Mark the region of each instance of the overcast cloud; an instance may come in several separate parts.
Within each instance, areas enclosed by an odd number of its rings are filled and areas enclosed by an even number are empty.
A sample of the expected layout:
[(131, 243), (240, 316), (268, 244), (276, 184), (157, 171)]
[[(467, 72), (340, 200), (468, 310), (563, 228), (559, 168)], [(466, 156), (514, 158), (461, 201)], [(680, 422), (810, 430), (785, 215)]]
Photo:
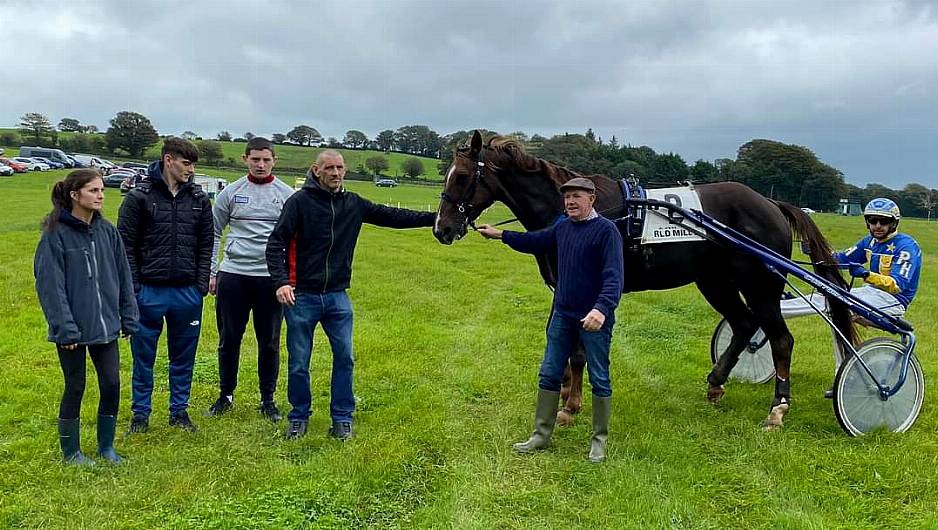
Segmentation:
[(145, 114), (162, 134), (191, 130), (210, 138), (222, 130), (270, 135), (305, 123), (340, 139), (348, 129), (360, 129), (372, 138), (381, 130), (422, 123), (442, 134), (475, 127), (546, 135), (592, 129), (603, 138), (680, 154), (689, 164), (698, 159), (734, 158), (738, 146), (752, 138), (766, 138), (807, 146), (858, 186), (875, 181), (898, 189), (910, 182), (938, 186), (938, 5), (921, 1), (627, 1), (346, 1), (51, 1), (0, 0), (0, 54), (6, 66), (0, 85), (0, 126), (15, 126), (25, 112), (42, 112), (54, 122), (69, 116), (105, 129), (115, 113), (127, 109)]

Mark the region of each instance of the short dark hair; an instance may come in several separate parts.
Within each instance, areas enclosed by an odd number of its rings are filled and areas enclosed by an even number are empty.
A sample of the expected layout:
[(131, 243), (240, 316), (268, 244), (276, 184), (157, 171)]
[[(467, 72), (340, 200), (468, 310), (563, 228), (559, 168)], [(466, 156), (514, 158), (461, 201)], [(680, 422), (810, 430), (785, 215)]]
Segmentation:
[(270, 150), (271, 154), (275, 154), (273, 145), (271, 141), (263, 137), (255, 136), (248, 141), (245, 147), (244, 155), (249, 156), (252, 150), (262, 151), (263, 150)]
[(197, 162), (200, 154), (198, 148), (191, 142), (182, 138), (176, 137), (170, 137), (165, 139), (163, 145), (161, 153), (161, 158), (168, 154), (186, 159), (192, 162)]

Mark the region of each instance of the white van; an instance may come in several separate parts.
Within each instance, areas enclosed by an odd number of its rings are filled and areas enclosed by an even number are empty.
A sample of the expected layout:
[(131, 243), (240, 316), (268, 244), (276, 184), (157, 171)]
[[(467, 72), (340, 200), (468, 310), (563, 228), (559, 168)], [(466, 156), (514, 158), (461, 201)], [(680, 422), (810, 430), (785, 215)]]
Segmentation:
[(73, 165), (64, 152), (58, 149), (39, 147), (30, 147), (25, 146), (21, 147), (19, 156), (24, 157), (40, 157), (61, 163), (67, 168), (71, 168)]

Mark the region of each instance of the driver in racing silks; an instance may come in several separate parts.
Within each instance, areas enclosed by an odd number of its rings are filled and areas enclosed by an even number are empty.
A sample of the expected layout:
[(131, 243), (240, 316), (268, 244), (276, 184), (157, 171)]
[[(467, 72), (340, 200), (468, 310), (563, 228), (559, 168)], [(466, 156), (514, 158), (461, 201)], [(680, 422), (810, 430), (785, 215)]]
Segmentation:
[[(911, 236), (897, 231), (901, 216), (899, 208), (894, 201), (887, 198), (875, 198), (865, 206), (863, 213), (869, 234), (845, 251), (836, 253), (837, 262), (849, 267), (850, 276), (863, 280), (864, 285), (851, 289), (850, 293), (867, 304), (893, 316), (902, 317), (915, 295), (918, 287), (922, 261), (922, 253), (918, 244)], [(782, 315), (789, 318), (814, 313), (813, 309), (801, 298), (781, 301)], [(824, 307), (823, 297), (817, 292), (809, 298), (820, 307)], [(835, 349), (835, 368), (839, 366), (843, 356), (838, 345)]]

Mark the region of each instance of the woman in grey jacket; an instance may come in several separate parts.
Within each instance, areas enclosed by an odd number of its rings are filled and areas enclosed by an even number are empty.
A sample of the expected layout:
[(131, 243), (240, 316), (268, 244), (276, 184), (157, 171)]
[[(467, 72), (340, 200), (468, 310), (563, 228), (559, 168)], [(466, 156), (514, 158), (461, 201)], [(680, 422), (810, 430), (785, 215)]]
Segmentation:
[(56, 345), (65, 383), (58, 419), (59, 438), (65, 462), (72, 464), (93, 464), (82, 453), (80, 447), (80, 408), (85, 385), (85, 352), (89, 353), (97, 373), (100, 392), (97, 427), (98, 454), (107, 461), (120, 464), (121, 458), (113, 447), (119, 401), (119, 352), (117, 342), (119, 333), (126, 337), (136, 332), (138, 313), (130, 271), (121, 237), (115, 227), (101, 216), (100, 212), (104, 198), (104, 184), (100, 173), (93, 169), (79, 169), (54, 185), (51, 196), (53, 209), (43, 222), (43, 231), (34, 260), (34, 273), (38, 298), (48, 324), (48, 340)]

